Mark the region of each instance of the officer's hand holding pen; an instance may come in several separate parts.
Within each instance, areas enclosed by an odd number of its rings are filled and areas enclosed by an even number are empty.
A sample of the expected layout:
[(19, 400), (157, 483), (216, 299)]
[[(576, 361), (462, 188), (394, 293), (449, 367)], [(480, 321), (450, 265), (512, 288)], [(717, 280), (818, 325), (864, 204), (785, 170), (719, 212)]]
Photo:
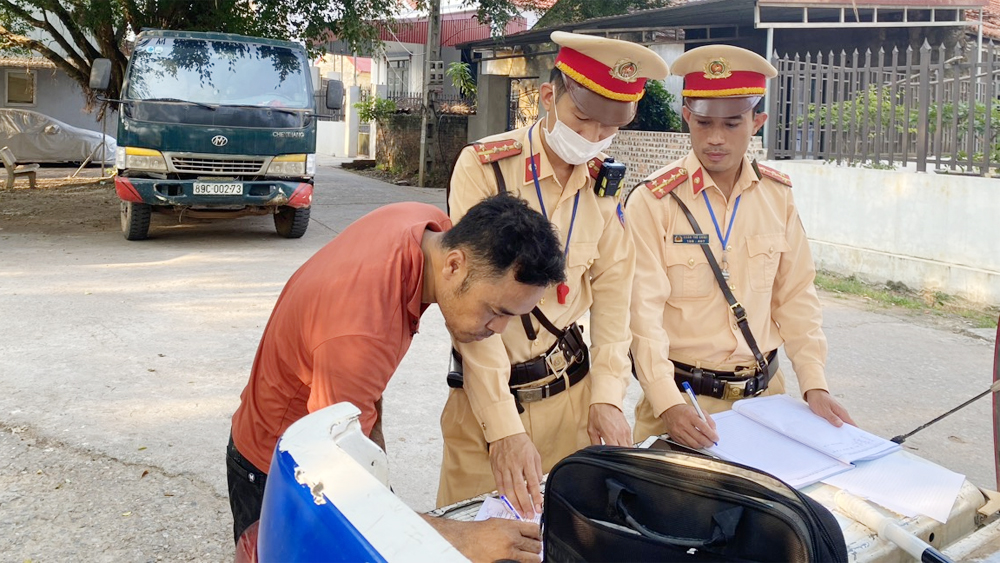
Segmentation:
[(681, 403), (670, 407), (660, 415), (660, 419), (664, 422), (667, 432), (672, 439), (686, 446), (694, 448), (710, 448), (719, 439), (714, 421), (708, 414), (704, 421), (693, 407), (685, 403)]

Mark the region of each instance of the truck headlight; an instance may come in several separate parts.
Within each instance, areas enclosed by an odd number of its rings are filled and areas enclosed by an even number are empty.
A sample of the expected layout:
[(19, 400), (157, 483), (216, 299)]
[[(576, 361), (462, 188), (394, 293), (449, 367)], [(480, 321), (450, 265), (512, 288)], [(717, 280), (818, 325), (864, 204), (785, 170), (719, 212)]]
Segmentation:
[[(279, 155), (274, 157), (268, 167), (267, 172), (268, 175), (284, 176), (304, 176), (310, 174), (308, 170), (310, 166), (309, 157), (314, 157), (314, 155), (298, 154), (289, 154), (287, 155)], [(312, 168), (316, 167), (313, 159)]]
[(132, 147), (118, 147), (116, 155), (116, 167), (122, 169), (143, 170), (147, 171), (166, 172), (167, 168), (166, 163), (161, 152), (151, 149)]

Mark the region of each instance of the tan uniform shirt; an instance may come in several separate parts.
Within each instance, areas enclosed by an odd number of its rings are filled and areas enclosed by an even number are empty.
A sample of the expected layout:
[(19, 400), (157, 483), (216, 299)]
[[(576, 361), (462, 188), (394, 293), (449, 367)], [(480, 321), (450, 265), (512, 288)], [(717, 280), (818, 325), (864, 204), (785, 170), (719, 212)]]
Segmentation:
[[(538, 178), (546, 213), (557, 229), (564, 247), (571, 225), (575, 197), (578, 192), (580, 197), (567, 255), (567, 283), (569, 290), (565, 305), (558, 303), (555, 286), (549, 288), (538, 306), (551, 322), (561, 329), (578, 320), (589, 309), (591, 313), (591, 404), (605, 403), (621, 407), (630, 376), (627, 354), (630, 340), (629, 323), (629, 302), (635, 263), (634, 246), (618, 215), (617, 198), (596, 196), (586, 165), (575, 166), (565, 188), (558, 184), (540, 139), (541, 125), (536, 125), (486, 138), (481, 142), (508, 139), (521, 143), (522, 153), (498, 161), (508, 192), (521, 197), (534, 209), (541, 211), (530, 167), (529, 154), (533, 150)], [(526, 361), (544, 354), (555, 342), (555, 337), (532, 317), (537, 339), (529, 340), (519, 319), (512, 319), (504, 333), (472, 344), (456, 344), (456, 349), (463, 355), (464, 387), (488, 443), (525, 431), (508, 386), (511, 364)], [(482, 164), (471, 146), (462, 150), (451, 179), (449, 202), (451, 219), (456, 222), (477, 202), (499, 191), (491, 164)], [(531, 143), (528, 132), (533, 128)]]
[[(791, 188), (766, 176), (759, 178), (746, 158), (728, 202), (693, 153), (649, 176), (650, 180), (678, 167), (685, 169), (689, 178), (673, 190), (690, 209), (703, 233), (709, 234), (710, 247), (721, 266), (723, 249), (702, 193), (706, 193), (724, 237), (738, 196), (742, 195), (728, 240), (729, 284), (737, 300), (746, 308), (751, 331), (764, 355), (784, 344), (803, 393), (811, 389), (827, 389), (824, 372), (828, 346), (822, 328), (821, 308), (814, 286), (815, 270), (805, 233), (794, 205)], [(655, 415), (685, 401), (673, 380), (673, 360), (696, 366), (730, 371), (736, 366), (752, 366), (755, 361), (699, 244), (675, 242), (674, 235), (694, 232), (684, 213), (668, 193), (659, 199), (642, 183), (630, 195), (625, 209), (626, 221), (636, 246), (637, 264), (631, 306), (632, 350), (640, 383)]]

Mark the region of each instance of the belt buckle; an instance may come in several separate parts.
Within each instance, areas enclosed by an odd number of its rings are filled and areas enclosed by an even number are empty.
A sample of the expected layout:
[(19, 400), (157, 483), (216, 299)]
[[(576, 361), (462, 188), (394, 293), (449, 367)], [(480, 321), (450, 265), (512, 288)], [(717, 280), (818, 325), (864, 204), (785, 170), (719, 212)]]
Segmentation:
[(569, 364), (560, 348), (556, 346), (550, 353), (545, 356), (545, 363), (552, 374), (561, 378), (566, 374)]
[(726, 381), (723, 399), (733, 401), (742, 399), (745, 395), (745, 390), (746, 381)]
[(755, 367), (738, 368), (733, 372), (736, 377), (743, 379), (747, 379), (755, 375), (756, 371)]
[(518, 400), (522, 403), (530, 403), (540, 401), (544, 398), (543, 387), (535, 387), (537, 388), (519, 389), (517, 391)]

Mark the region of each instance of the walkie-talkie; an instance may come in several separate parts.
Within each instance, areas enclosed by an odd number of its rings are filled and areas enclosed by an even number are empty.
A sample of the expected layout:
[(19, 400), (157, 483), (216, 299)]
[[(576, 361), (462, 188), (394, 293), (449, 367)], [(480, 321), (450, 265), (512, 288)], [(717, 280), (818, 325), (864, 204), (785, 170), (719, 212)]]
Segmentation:
[(602, 164), (594, 186), (595, 193), (600, 197), (618, 197), (621, 188), (621, 184), (626, 174), (626, 164), (617, 162), (613, 158), (607, 157)]

